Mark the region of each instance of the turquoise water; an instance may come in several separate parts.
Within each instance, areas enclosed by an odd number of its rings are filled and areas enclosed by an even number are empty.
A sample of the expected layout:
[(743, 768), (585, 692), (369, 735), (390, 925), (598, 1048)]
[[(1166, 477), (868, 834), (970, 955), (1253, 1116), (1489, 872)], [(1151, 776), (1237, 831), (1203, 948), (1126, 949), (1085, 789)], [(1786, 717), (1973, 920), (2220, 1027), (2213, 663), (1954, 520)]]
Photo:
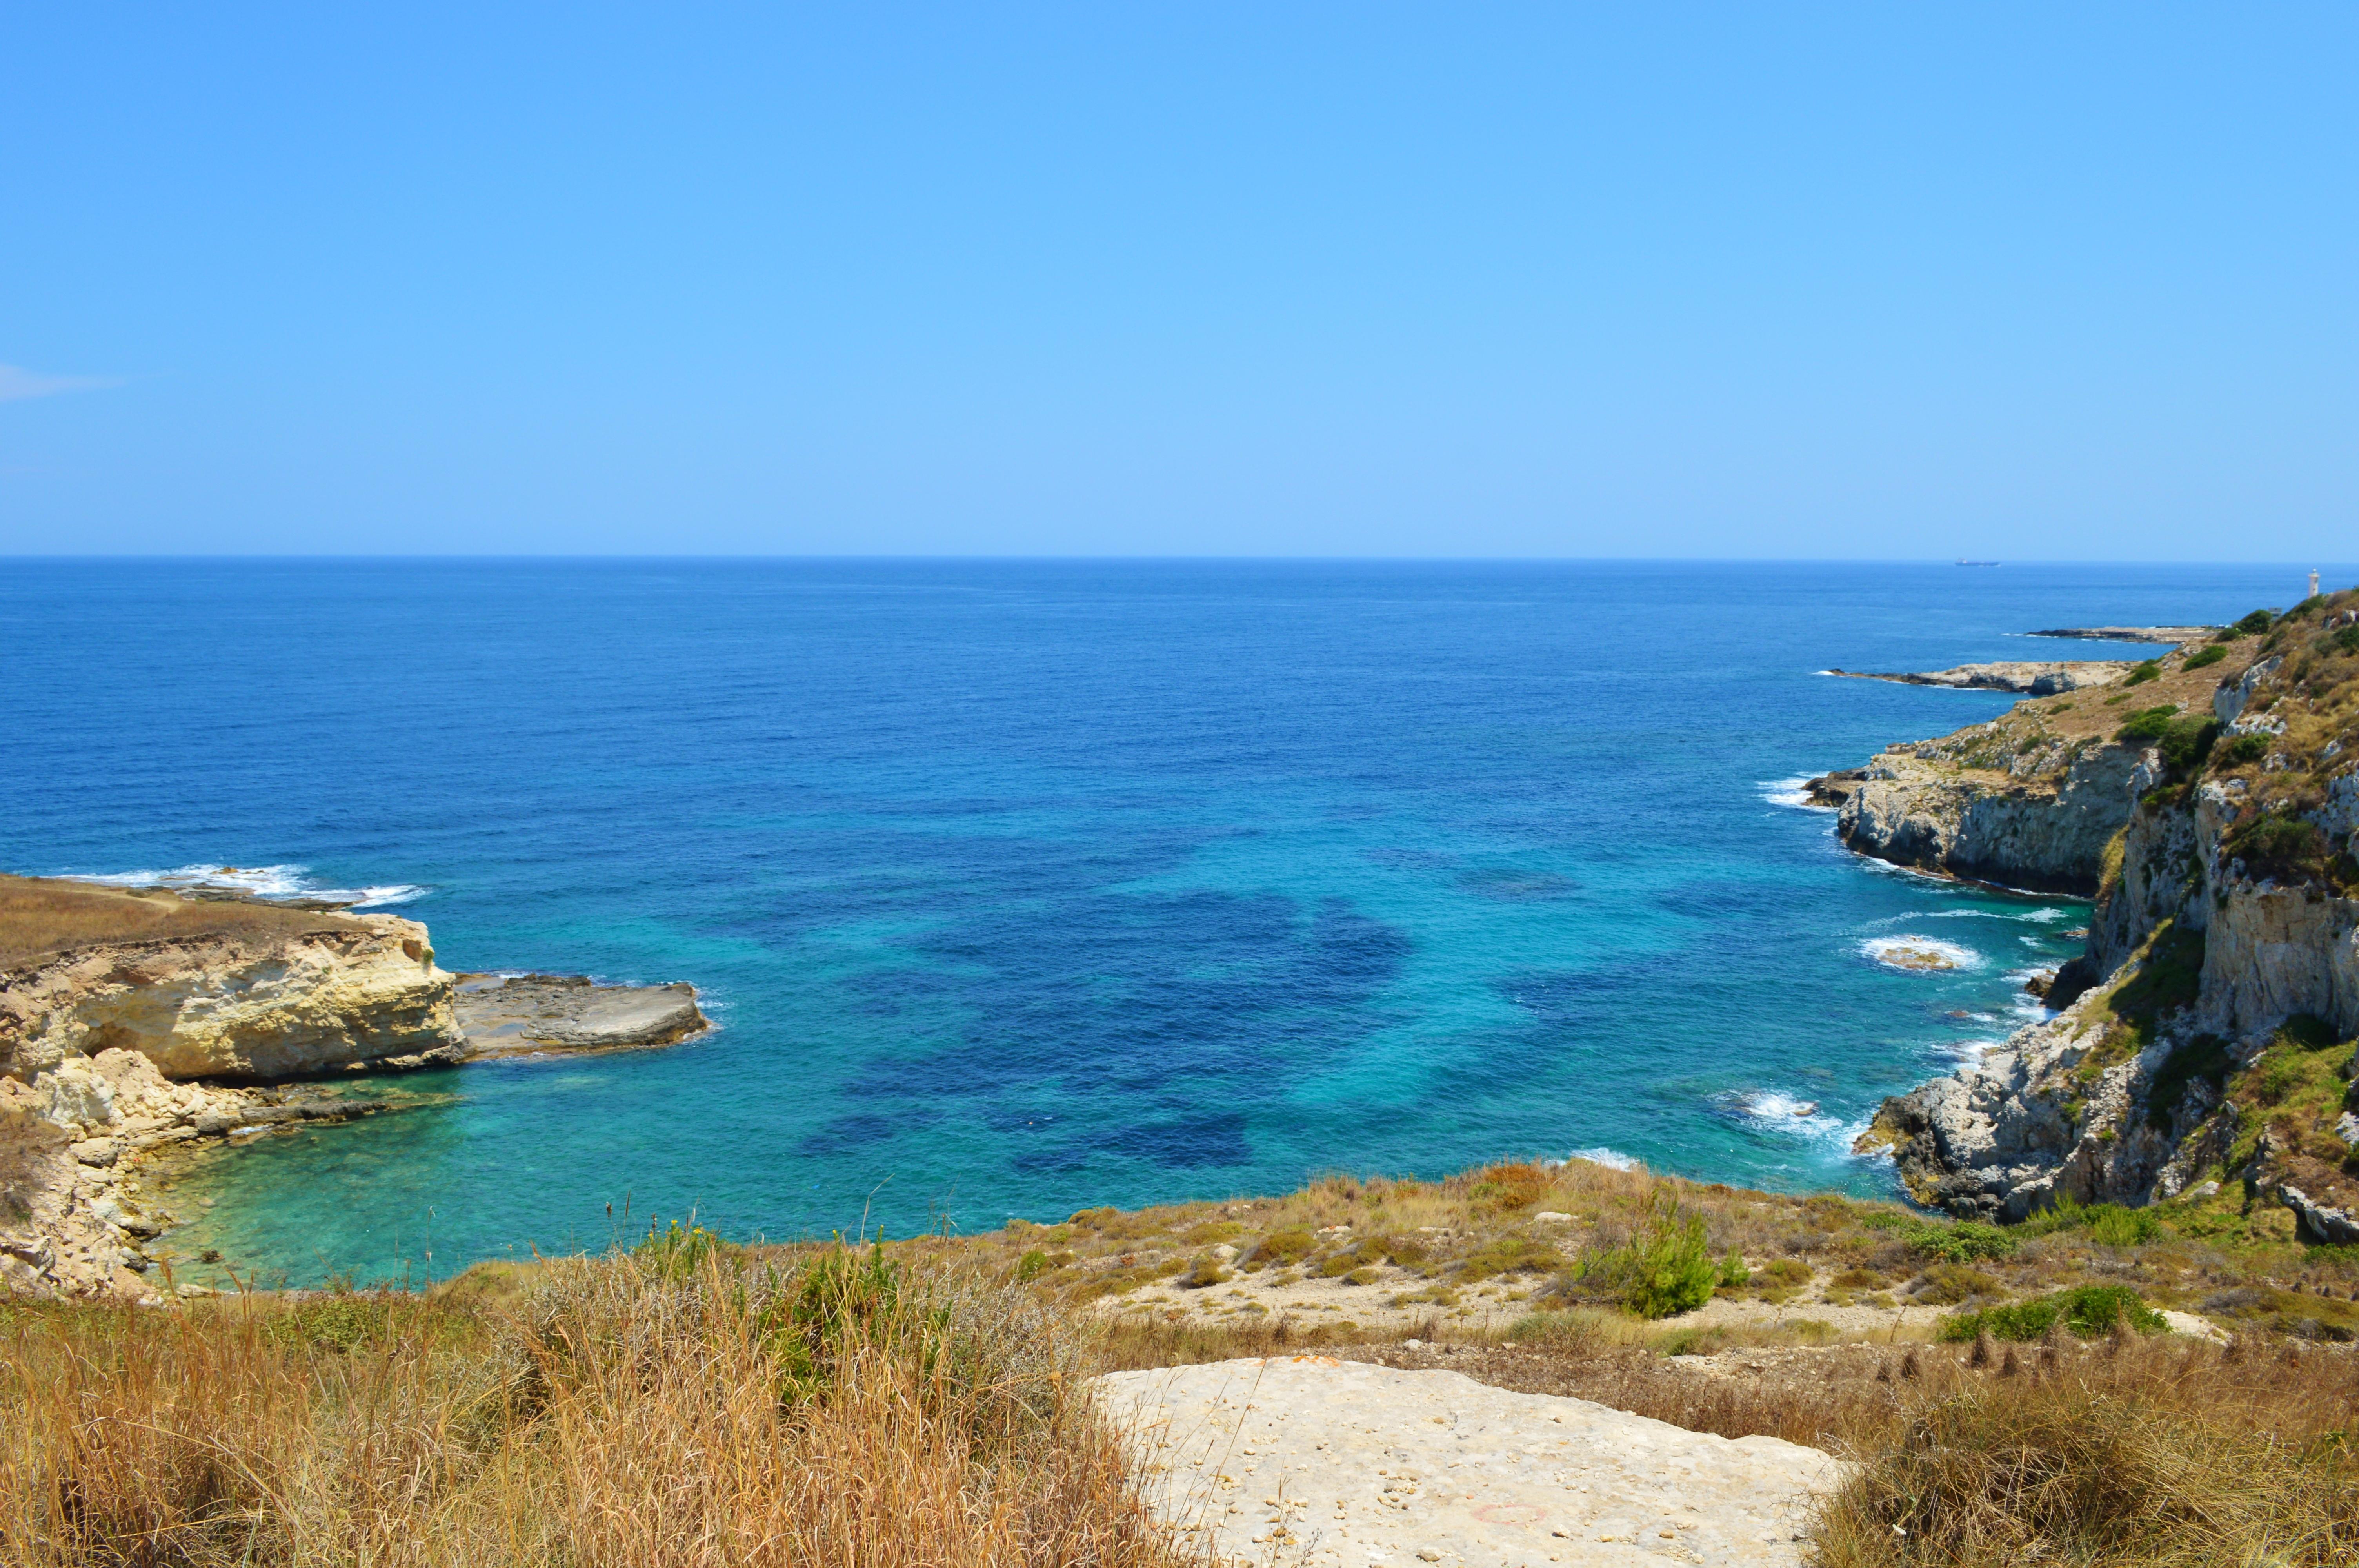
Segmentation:
[[(277, 865), (287, 883), (379, 890), (430, 928), (446, 968), (575, 969), (621, 980), (692, 979), (722, 1028), (669, 1052), (477, 1066), (404, 1080), (451, 1104), (229, 1151), (174, 1195), (216, 1203), (173, 1243), (270, 1276), (442, 1274), (480, 1257), (605, 1243), (620, 1215), (686, 1215), (745, 1238), (1060, 1217), (1076, 1208), (1289, 1188), (1320, 1170), (1438, 1174), (1496, 1155), (1603, 1151), (1685, 1173), (1785, 1189), (1891, 1190), (1889, 1164), (1847, 1152), (1873, 1107), (2029, 1017), (2020, 978), (2072, 952), (2082, 905), (1943, 885), (1847, 856), (1790, 781), (2004, 710), (2006, 697), (1824, 678), (1822, 667), (1904, 668), (2106, 647), (2022, 642), (2037, 625), (2222, 619), (2294, 597), (2291, 570), (1750, 565), (818, 562), (263, 562), (12, 563), (0, 599), (18, 750), (0, 785), (0, 864), (45, 874)], [(1904, 934), (1953, 944), (1957, 970), (1909, 975), (1877, 963), (1869, 945)]]

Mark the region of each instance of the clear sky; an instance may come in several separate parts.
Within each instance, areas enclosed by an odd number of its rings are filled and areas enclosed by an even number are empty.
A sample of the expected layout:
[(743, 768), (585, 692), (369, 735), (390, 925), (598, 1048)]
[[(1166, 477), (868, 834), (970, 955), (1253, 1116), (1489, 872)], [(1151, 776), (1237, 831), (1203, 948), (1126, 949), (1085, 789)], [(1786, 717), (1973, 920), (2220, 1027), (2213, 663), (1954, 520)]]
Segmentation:
[(2353, 5), (120, 5), (0, 4), (0, 552), (607, 552), (2348, 558), (2359, 484), (2359, 10)]

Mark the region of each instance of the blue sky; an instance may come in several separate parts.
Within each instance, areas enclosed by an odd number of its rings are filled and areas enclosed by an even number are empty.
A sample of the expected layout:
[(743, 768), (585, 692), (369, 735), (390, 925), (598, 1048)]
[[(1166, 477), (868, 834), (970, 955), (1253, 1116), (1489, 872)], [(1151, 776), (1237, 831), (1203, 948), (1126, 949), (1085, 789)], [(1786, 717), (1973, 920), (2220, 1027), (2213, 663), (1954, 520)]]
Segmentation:
[(2359, 492), (2358, 6), (2327, 5), (1037, 5), (320, 7), (37, 5), (0, 1), (0, 552), (587, 552), (2178, 558), (2344, 557)]

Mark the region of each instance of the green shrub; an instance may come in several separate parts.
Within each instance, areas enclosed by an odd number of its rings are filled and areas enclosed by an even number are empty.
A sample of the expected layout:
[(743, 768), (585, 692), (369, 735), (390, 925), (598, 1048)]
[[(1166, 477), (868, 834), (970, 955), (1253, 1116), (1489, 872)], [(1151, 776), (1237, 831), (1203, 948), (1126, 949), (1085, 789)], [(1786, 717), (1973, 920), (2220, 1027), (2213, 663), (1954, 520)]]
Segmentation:
[(2130, 673), (2124, 682), (2125, 686), (2133, 687), (2157, 679), (2162, 674), (2159, 660), (2149, 660), (2137, 665)]
[(2186, 776), (2202, 764), (2222, 729), (2215, 720), (2199, 715), (2170, 719), (2165, 726), (2156, 744), (2162, 760), (2173, 776)]
[(2228, 654), (2225, 646), (2215, 643), (2201, 650), (2186, 658), (2182, 668), (2190, 671), (2206, 667), (2223, 661)]
[(858, 1342), (872, 1341), (894, 1317), (902, 1292), (903, 1271), (886, 1258), (879, 1244), (864, 1256), (840, 1242), (813, 1258), (786, 1281), (768, 1275), (769, 1294), (756, 1312), (754, 1330), (777, 1363), (781, 1399), (792, 1403), (825, 1392), (847, 1347)]
[(2159, 741), (2173, 716), (2180, 712), (2176, 704), (2166, 704), (2139, 710), (2132, 714), (2116, 731), (2116, 739), (2125, 743), (2150, 744)]
[(1723, 1258), (1719, 1270), (1718, 1285), (1724, 1288), (1734, 1288), (1745, 1285), (1749, 1280), (1749, 1273), (1739, 1252), (1733, 1248)]
[(1234, 1277), (1232, 1271), (1212, 1254), (1208, 1252), (1198, 1256), (1175, 1282), (1182, 1289), (1204, 1289), (1224, 1282)]
[(1995, 1225), (1974, 1221), (1963, 1221), (1946, 1226), (1923, 1225), (1902, 1238), (1923, 1257), (1953, 1263), (2012, 1257), (2017, 1249), (2016, 1238)]
[(383, 1293), (340, 1291), (302, 1302), (288, 1312), (269, 1318), (265, 1325), (266, 1337), (281, 1345), (308, 1345), (346, 1353), (361, 1345), (390, 1337), (393, 1328), (391, 1302)]
[(2215, 768), (2232, 768), (2245, 765), (2259, 761), (2268, 751), (2268, 738), (2259, 734), (2247, 734), (2234, 737), (2213, 749), (2211, 760)]
[(2168, 1131), (2174, 1112), (2190, 1084), (2200, 1078), (2211, 1082), (2215, 1089), (2223, 1084), (2233, 1065), (2225, 1042), (2217, 1035), (2205, 1033), (2177, 1046), (2157, 1071), (2147, 1089), (2146, 1119), (2155, 1130)]
[(1518, 1272), (1549, 1272), (1561, 1266), (1563, 1260), (1553, 1248), (1529, 1238), (1511, 1237), (1495, 1240), (1469, 1255), (1460, 1266), (1459, 1277), (1462, 1282), (1473, 1282), (1500, 1274)]
[(1569, 1278), (1574, 1291), (1583, 1294), (1614, 1294), (1631, 1313), (1653, 1320), (1701, 1308), (1711, 1297), (1720, 1272), (1710, 1255), (1701, 1215), (1681, 1216), (1673, 1205), (1653, 1210), (1636, 1230), (1628, 1245), (1587, 1255), (1576, 1263)]
[(1246, 1267), (1256, 1269), (1273, 1263), (1285, 1267), (1298, 1262), (1316, 1249), (1316, 1240), (1308, 1230), (1299, 1228), (1273, 1232), (1262, 1238), (1245, 1260)]
[(2263, 609), (2250, 612), (2226, 629), (2238, 636), (2257, 635), (2268, 630), (2277, 619), (2272, 611)]
[(708, 1258), (718, 1257), (734, 1263), (741, 1255), (741, 1250), (701, 1226), (672, 1220), (659, 1231), (652, 1221), (647, 1234), (633, 1250), (634, 1257), (654, 1276), (668, 1282), (684, 1282), (697, 1276)]
[(1941, 1325), (1939, 1336), (1945, 1341), (1970, 1341), (1985, 1332), (1999, 1339), (2024, 1342), (2041, 1339), (2060, 1321), (2078, 1337), (2090, 1338), (2105, 1334), (2118, 1325), (2149, 1335), (2166, 1331), (2168, 1325), (2159, 1314), (2147, 1307), (2136, 1291), (2128, 1286), (2082, 1286), (2025, 1302), (1951, 1315)]
[(2159, 1238), (2163, 1228), (2155, 1216), (2142, 1209), (2135, 1209), (2114, 1204), (2093, 1206), (2088, 1215), (2088, 1230), (2093, 1242), (2108, 1247), (2129, 1247), (2144, 1245)]
[(2297, 882), (2324, 874), (2330, 847), (2323, 834), (2312, 823), (2296, 817), (2269, 814), (2261, 816), (2232, 831), (2221, 847), (2223, 857), (2243, 860), (2254, 876)]
[(1028, 1283), (1049, 1271), (1050, 1266), (1046, 1252), (1036, 1249), (1023, 1253), (1015, 1271), (1015, 1281), (1019, 1283)]

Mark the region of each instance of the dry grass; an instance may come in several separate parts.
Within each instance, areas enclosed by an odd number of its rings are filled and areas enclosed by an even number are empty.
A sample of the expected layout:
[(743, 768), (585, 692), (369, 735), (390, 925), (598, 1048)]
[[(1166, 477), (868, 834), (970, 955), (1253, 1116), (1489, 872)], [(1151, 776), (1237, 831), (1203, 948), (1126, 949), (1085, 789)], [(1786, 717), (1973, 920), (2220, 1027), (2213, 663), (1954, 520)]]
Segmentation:
[(567, 1564), (571, 1568), (721, 1568), (721, 1564), (1167, 1565), (1184, 1561), (1141, 1510), (1114, 1444), (1079, 1397), (1073, 1325), (1019, 1292), (949, 1273), (911, 1274), (843, 1249), (816, 1249), (782, 1269), (704, 1246), (548, 1264), (510, 1300), (353, 1295), (294, 1303), (251, 1297), (173, 1314), (82, 1307), (17, 1311), (0, 1346), (0, 1558), (11, 1564)]
[(1898, 1395), (1879, 1421), (1865, 1412), (1846, 1446), (1863, 1464), (1856, 1476), (1826, 1508), (1819, 1528), (1821, 1568), (1930, 1563), (1970, 1565), (2067, 1562), (2096, 1568), (2176, 1568), (2199, 1564), (2336, 1565), (2359, 1560), (2359, 1469), (2349, 1444), (2359, 1418), (2359, 1374), (2348, 1354), (2286, 1349), (2271, 1356), (2158, 1341), (2109, 1344), (2095, 1353), (1982, 1349), (1982, 1365), (1940, 1357), (1937, 1376)]
[(293, 910), (238, 900), (190, 900), (168, 892), (141, 892), (71, 881), (0, 875), (0, 969), (18, 968), (36, 958), (98, 943), (203, 937), (276, 942), (305, 933), (356, 929), (355, 923), (329, 913)]

